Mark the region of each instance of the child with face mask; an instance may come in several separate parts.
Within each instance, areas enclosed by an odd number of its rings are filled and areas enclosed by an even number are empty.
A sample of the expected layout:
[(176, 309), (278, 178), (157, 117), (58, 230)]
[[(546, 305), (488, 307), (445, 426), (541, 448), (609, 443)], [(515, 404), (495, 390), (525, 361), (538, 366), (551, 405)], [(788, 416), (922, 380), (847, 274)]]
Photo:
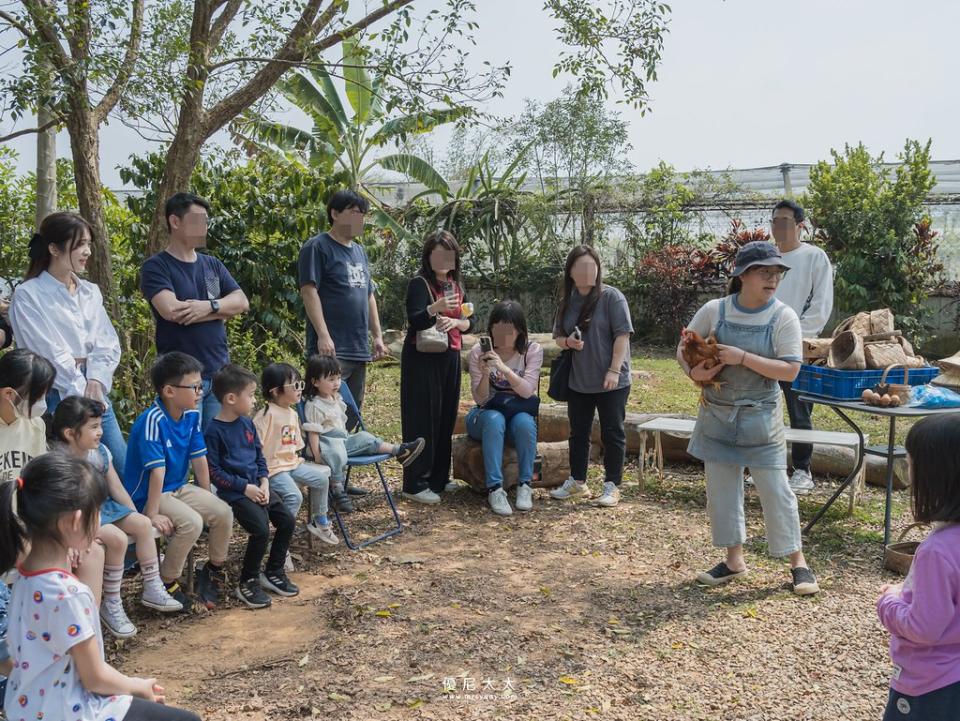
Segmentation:
[(26, 349), (15, 349), (0, 357), (0, 438), (0, 483), (15, 481), (22, 467), (33, 458), (46, 452), (46, 428), (41, 416), (46, 412), (45, 398), (54, 381), (56, 372), (52, 364), (42, 357)]

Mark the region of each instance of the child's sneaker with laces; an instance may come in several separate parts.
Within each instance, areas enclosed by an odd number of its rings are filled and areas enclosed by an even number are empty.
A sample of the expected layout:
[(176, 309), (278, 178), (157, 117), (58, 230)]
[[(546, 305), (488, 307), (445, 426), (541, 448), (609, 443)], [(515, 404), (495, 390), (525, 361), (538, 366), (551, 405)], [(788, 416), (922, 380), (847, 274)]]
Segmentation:
[(257, 578), (251, 578), (241, 582), (237, 588), (235, 593), (238, 599), (250, 608), (262, 608), (269, 607), (272, 603), (272, 601), (262, 588)]
[(227, 583), (226, 573), (222, 567), (213, 567), (209, 561), (198, 570), (196, 575), (197, 589), (197, 594), (201, 603), (209, 610), (213, 610), (219, 603)]
[(128, 618), (123, 607), (122, 602), (119, 598), (114, 599), (104, 599), (101, 604), (100, 609), (100, 617), (104, 627), (115, 637), (120, 639), (129, 638), (137, 634), (137, 629)]
[(167, 590), (162, 582), (155, 576), (151, 582), (145, 582), (141, 599), (141, 603), (147, 607), (162, 613), (176, 613), (183, 610), (184, 604), (170, 594)]
[(259, 582), (262, 587), (278, 595), (288, 597), (299, 595), (299, 589), (286, 575), (282, 570), (279, 571), (273, 571), (261, 572), (259, 578)]
[(422, 452), (425, 446), (425, 438), (419, 437), (412, 441), (401, 444), (395, 458), (403, 467), (407, 467), (415, 461)]
[(577, 482), (572, 476), (564, 481), (563, 485), (550, 491), (550, 496), (555, 499), (566, 499), (581, 496), (587, 492), (586, 482)]

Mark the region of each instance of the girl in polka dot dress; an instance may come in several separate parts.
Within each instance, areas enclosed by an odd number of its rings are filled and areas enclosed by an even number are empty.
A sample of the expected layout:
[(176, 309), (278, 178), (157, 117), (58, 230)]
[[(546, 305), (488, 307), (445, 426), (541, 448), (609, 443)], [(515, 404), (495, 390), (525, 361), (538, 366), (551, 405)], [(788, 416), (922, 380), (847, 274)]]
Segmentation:
[(90, 545), (99, 527), (99, 508), (108, 495), (104, 478), (88, 462), (61, 454), (45, 454), (27, 463), (16, 482), (0, 485), (0, 573), (10, 569), (25, 550), (30, 548), (19, 564), (10, 601), (7, 641), (13, 663), (4, 706), (9, 721), (52, 719), (68, 721), (198, 721), (196, 714), (164, 706), (164, 690), (154, 680), (126, 676), (105, 663), (98, 609), (92, 591), (70, 572), (69, 549), (83, 550)]

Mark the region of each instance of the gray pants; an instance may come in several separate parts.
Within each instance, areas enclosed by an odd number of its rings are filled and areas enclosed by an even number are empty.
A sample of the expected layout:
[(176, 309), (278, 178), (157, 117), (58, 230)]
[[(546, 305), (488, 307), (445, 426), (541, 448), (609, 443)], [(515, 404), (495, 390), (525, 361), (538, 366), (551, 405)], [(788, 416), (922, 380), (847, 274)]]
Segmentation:
[[(789, 484), (785, 469), (751, 468), (752, 476), (762, 505), (769, 555), (776, 557), (784, 557), (802, 549), (801, 533), (797, 499)], [(746, 538), (743, 467), (739, 466), (709, 462), (705, 463), (708, 514), (710, 519), (713, 544), (718, 547), (727, 548), (743, 544)]]
[(333, 430), (319, 435), (319, 443), (322, 462), (330, 468), (330, 484), (342, 484), (345, 479), (348, 458), (360, 455), (370, 455), (377, 454), (382, 440), (365, 431), (349, 434), (341, 430)]

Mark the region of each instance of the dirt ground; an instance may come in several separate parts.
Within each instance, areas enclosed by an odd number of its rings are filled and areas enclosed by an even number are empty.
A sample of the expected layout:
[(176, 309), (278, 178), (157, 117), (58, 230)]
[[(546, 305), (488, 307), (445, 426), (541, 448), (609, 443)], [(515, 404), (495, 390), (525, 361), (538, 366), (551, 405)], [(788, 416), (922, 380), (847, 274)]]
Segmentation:
[[(252, 721), (305, 718), (370, 719), (734, 719), (747, 721), (805, 719), (880, 719), (886, 695), (887, 639), (873, 612), (878, 586), (894, 577), (882, 569), (877, 521), (882, 494), (871, 488), (864, 509), (851, 519), (833, 512), (808, 540), (808, 555), (824, 591), (818, 596), (801, 600), (789, 593), (787, 565), (764, 556), (761, 518), (755, 494), (749, 495), (751, 573), (741, 582), (714, 591), (698, 588), (691, 577), (720, 558), (710, 546), (701, 469), (679, 469), (641, 494), (635, 482), (624, 486), (624, 499), (616, 509), (599, 509), (587, 501), (555, 502), (538, 490), (533, 513), (498, 519), (489, 512), (482, 498), (465, 489), (449, 495), (438, 508), (400, 502), (404, 533), (360, 552), (308, 550), (303, 536), (295, 538), (300, 597), (276, 600), (270, 610), (248, 611), (233, 598), (217, 612), (162, 619), (128, 601), (141, 632), (135, 639), (109, 647), (110, 657), (124, 672), (157, 677), (168, 689), (171, 703), (195, 709), (206, 719)], [(382, 498), (349, 520), (359, 529), (387, 524)], [(230, 557), (234, 579), (243, 539), (237, 537)], [(809, 517), (813, 502), (803, 502), (802, 514)]]

